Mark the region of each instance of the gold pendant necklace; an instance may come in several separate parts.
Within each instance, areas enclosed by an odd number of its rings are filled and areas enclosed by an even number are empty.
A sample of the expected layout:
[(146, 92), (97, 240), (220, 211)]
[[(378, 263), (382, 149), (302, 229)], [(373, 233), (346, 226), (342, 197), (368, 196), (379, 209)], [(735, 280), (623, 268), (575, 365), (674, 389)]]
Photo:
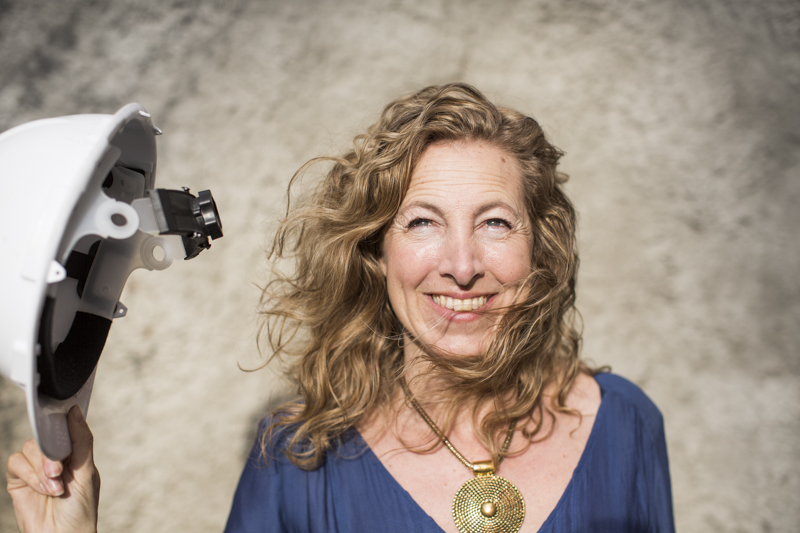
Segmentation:
[[(408, 401), (460, 462), (472, 470), (476, 477), (465, 482), (455, 495), (452, 510), (453, 518), (460, 533), (515, 533), (519, 531), (525, 516), (525, 506), (523, 498), (517, 487), (507, 480), (494, 474), (503, 456), (501, 453), (496, 465), (494, 460), (480, 461), (472, 463), (459, 453), (419, 404), (410, 394), (405, 383), (401, 382), (405, 394)], [(508, 450), (516, 425), (516, 421), (512, 421), (501, 449), (503, 454)]]

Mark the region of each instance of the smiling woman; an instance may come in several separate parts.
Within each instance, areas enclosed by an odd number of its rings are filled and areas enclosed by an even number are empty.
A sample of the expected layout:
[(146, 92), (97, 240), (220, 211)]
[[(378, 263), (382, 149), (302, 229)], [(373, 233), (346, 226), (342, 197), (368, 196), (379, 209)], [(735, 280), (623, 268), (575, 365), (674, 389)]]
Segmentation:
[[(268, 417), (235, 499), (227, 531), (266, 531), (270, 517), (281, 517), (275, 530), (406, 531), (671, 531), (672, 515), (667, 461), (660, 413), (636, 387), (616, 376), (598, 375), (579, 358), (580, 336), (573, 324), (577, 263), (574, 209), (561, 188), (566, 177), (555, 170), (562, 152), (549, 143), (537, 121), (516, 111), (496, 107), (475, 89), (462, 83), (427, 88), (388, 104), (377, 123), (355, 139), (353, 149), (340, 157), (315, 160), (332, 166), (309, 201), (289, 211), (277, 234), (273, 254), (295, 259), (294, 273), (277, 277), (264, 293), (265, 334), (276, 357), (290, 360), (300, 396)], [(629, 473), (622, 481), (614, 469)]]
[[(291, 276), (277, 278), (264, 294), (266, 332), (275, 356), (294, 358), (302, 400), (283, 408), (273, 427), (294, 426), (287, 454), (302, 467), (315, 467), (336, 439), (362, 418), (397, 397), (401, 380), (414, 381), (416, 363), (427, 362), (425, 374), (443, 377), (416, 388), (431, 392), (435, 383), (446, 390), (442, 412), (445, 432), (457, 408), (495, 404), (476, 429), (484, 447), (493, 455), (498, 451), (497, 437), (511, 421), (547, 407), (539, 400), (545, 383), (557, 384), (554, 408), (568, 411), (564, 399), (576, 375), (589, 372), (578, 358), (579, 335), (572, 326), (577, 259), (574, 209), (560, 187), (565, 177), (555, 170), (562, 153), (548, 142), (536, 120), (515, 111), (497, 108), (472, 87), (457, 84), (428, 88), (389, 104), (376, 124), (355, 139), (353, 150), (339, 158), (322, 158), (334, 164), (309, 202), (291, 211), (277, 233), (274, 254), (293, 258), (297, 267)], [(463, 313), (464, 299), (486, 297), (482, 313)], [(310, 328), (310, 338), (292, 334), (298, 330)], [(445, 312), (451, 297), (455, 313)], [(455, 311), (456, 300), (461, 300), (462, 312)], [(285, 339), (305, 339), (289, 345)]]
[[(555, 170), (562, 153), (549, 143), (536, 120), (512, 110), (497, 107), (465, 83), (430, 87), (388, 104), (378, 121), (342, 156), (311, 161), (331, 166), (309, 200), (288, 210), (275, 239), (271, 257), (294, 259), (293, 272), (277, 276), (263, 292), (264, 335), (275, 357), (287, 361), (299, 396), (266, 417), (237, 489), (226, 532), (314, 531), (458, 532), (673, 531), (669, 474), (661, 413), (636, 386), (618, 377), (589, 368), (579, 357), (580, 336), (573, 323), (577, 263), (574, 211), (561, 186), (566, 178)], [(95, 517), (98, 485), (91, 457), (91, 434), (76, 412), (70, 420), (78, 462), (50, 464), (31, 446), (9, 466), (9, 486), (19, 491), (14, 503), (23, 523), (56, 494), (40, 485), (66, 475), (68, 496), (55, 500), (73, 516)]]

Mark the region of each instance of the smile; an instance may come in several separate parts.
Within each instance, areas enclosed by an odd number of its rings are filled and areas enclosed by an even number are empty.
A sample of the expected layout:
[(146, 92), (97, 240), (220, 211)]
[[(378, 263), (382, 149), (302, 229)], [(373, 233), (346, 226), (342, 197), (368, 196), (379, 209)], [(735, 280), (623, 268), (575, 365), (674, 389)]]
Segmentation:
[(434, 303), (448, 309), (459, 312), (464, 311), (470, 311), (478, 309), (487, 303), (488, 297), (486, 296), (481, 296), (469, 299), (462, 300), (440, 295), (431, 295)]

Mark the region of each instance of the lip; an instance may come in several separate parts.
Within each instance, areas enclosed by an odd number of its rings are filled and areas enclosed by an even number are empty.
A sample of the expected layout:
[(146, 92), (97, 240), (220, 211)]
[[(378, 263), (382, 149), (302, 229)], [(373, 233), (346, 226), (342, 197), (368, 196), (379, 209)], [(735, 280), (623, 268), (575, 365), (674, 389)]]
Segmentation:
[[(445, 292), (440, 293), (426, 293), (425, 295), (430, 304), (435, 311), (442, 316), (451, 321), (458, 322), (467, 322), (479, 319), (483, 316), (482, 312), (488, 308), (497, 295), (497, 293), (469, 294)], [(438, 304), (433, 300), (433, 296), (440, 296), (463, 300), (486, 296), (487, 300), (482, 306), (477, 309), (466, 311), (456, 311)]]

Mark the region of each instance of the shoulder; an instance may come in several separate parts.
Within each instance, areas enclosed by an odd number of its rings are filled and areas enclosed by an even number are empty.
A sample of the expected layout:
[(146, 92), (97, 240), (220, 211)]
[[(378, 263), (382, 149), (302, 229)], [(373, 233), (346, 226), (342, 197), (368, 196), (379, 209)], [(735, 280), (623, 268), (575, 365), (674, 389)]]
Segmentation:
[(663, 438), (663, 418), (661, 412), (652, 400), (636, 384), (616, 374), (602, 372), (593, 376), (600, 388), (602, 399), (602, 404), (618, 418), (622, 415), (632, 423), (640, 424), (654, 437)]
[[(324, 468), (328, 462), (361, 454), (365, 445), (353, 427), (347, 430), (341, 435), (331, 439), (331, 447), (322, 456), (321, 462), (315, 466), (298, 466), (289, 459), (289, 455), (300, 457), (310, 456), (306, 443), (295, 439), (297, 424), (287, 424), (282, 422), (283, 415), (279, 413), (273, 413), (260, 420), (254, 447), (250, 455), (251, 461), (255, 459), (263, 465), (275, 464), (277, 468), (286, 467), (308, 472)], [(288, 454), (290, 448), (294, 453)]]
[(594, 376), (602, 395), (601, 405), (588, 443), (581, 460), (573, 475), (573, 481), (578, 478), (581, 482), (574, 485), (572, 501), (575, 506), (575, 516), (583, 515), (587, 520), (596, 519), (608, 525), (602, 530), (627, 531), (674, 531), (668, 456), (662, 415), (651, 399), (635, 384), (620, 376), (608, 373), (599, 373)]
[(284, 457), (283, 451), (289, 444), (294, 433), (294, 427), (281, 424), (281, 415), (272, 413), (260, 419), (258, 425), (254, 450), (259, 449), (264, 458)]
[(275, 425), (280, 421), (279, 414), (264, 417), (258, 424), (258, 431), (252, 448), (246, 460), (234, 497), (226, 532), (306, 530), (326, 531), (324, 523), (327, 515), (319, 510), (324, 507), (324, 496), (330, 487), (332, 466), (331, 461), (325, 461), (318, 468), (304, 469), (293, 463), (285, 453), (295, 432), (293, 426)]
[(661, 417), (660, 412), (656, 406), (644, 392), (640, 387), (623, 377), (618, 375), (606, 372), (602, 372), (595, 375), (594, 378), (600, 388), (603, 399), (607, 396), (615, 397), (632, 405), (641, 410), (643, 414)]

